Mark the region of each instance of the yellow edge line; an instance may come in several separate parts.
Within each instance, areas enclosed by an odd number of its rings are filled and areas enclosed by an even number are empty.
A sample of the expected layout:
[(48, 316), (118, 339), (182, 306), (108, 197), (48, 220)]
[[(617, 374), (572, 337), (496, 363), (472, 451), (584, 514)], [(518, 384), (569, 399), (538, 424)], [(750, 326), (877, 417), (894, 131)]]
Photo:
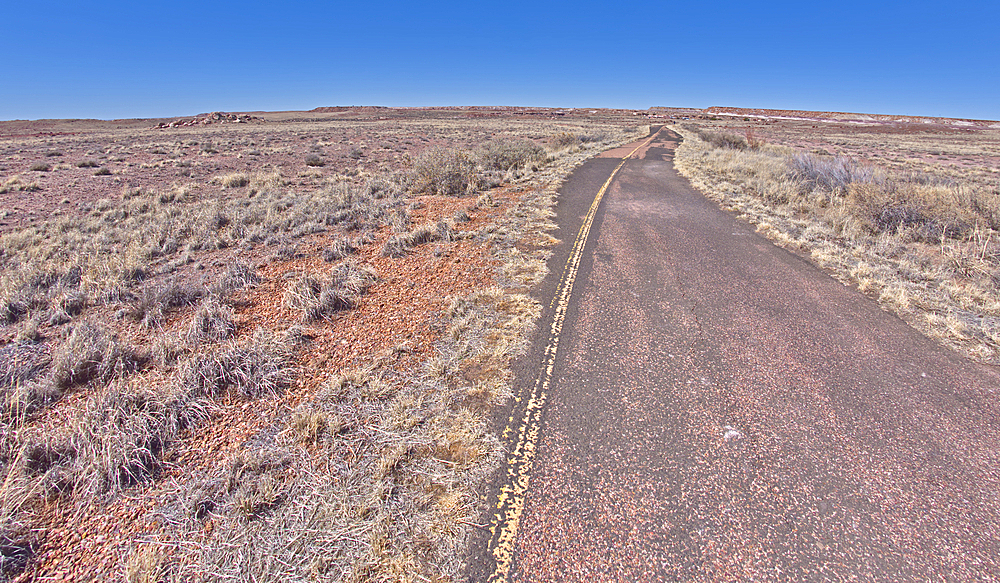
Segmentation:
[[(636, 152), (654, 139), (655, 133), (622, 159), (597, 193), (578, 232), (550, 307), (555, 307), (548, 341), (544, 352), (543, 363), (520, 419), (516, 418), (523, 396), (517, 395), (513, 410), (503, 434), (504, 441), (515, 445), (506, 458), (506, 479), (498, 492), (494, 511), (491, 520), (489, 549), (496, 566), (488, 581), (497, 583), (508, 580), (513, 561), (514, 546), (521, 516), (523, 512), (531, 467), (534, 459), (540, 428), (541, 413), (548, 395), (562, 330), (579, 267), (594, 219), (604, 195), (617, 173)], [(516, 433), (516, 438), (510, 439)]]

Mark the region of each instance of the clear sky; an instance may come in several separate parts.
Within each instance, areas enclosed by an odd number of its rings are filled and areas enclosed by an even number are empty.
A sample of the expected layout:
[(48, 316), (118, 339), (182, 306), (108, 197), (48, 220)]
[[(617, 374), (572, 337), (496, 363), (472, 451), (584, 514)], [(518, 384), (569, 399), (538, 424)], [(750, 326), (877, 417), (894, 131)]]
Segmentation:
[(500, 105), (645, 108), (652, 106), (706, 107), (716, 105), (1000, 119), (1000, 3), (995, 0), (786, 2), (718, 1), (573, 2), (303, 1), (229, 3), (212, 1), (130, 2), (58, 2), (10, 0), (4, 4), (0, 52), (0, 119), (170, 117), (211, 111), (298, 110), (337, 105)]

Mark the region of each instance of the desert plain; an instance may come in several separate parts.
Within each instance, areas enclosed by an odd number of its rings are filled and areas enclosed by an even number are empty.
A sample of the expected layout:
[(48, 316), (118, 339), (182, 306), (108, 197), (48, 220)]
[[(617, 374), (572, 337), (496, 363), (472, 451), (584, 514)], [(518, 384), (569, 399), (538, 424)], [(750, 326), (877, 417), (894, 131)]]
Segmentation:
[(0, 122), (0, 470), (0, 578), (14, 581), (69, 580), (181, 581), (206, 580), (448, 581), (464, 579), (474, 531), (485, 528), (488, 499), (506, 448), (499, 434), (513, 395), (511, 367), (533, 337), (545, 298), (537, 294), (553, 247), (566, 243), (551, 236), (559, 187), (575, 166), (607, 149), (634, 142), (663, 124), (684, 137), (674, 163), (695, 187), (775, 241), (862, 291), (930, 337), (973, 360), (995, 365), (1000, 357), (1000, 173), (1000, 124), (984, 121), (762, 110), (653, 108), (641, 111), (596, 109), (327, 107), (307, 112), (223, 113), (154, 120), (50, 120)]

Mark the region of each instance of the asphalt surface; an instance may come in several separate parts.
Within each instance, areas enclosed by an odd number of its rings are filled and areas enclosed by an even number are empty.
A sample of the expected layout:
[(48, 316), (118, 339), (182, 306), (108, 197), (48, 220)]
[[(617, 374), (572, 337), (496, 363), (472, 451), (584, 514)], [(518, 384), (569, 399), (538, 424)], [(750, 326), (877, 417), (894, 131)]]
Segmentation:
[[(931, 342), (862, 294), (838, 282), (805, 260), (777, 247), (697, 193), (672, 167), (677, 135), (664, 129), (620, 169), (597, 212), (571, 293), (526, 481), (527, 493), (509, 544), (512, 558), (501, 578), (489, 550), (475, 562), (470, 578), (521, 581), (941, 581), (1000, 580), (1000, 376), (996, 368), (974, 364)], [(545, 295), (554, 293), (569, 247), (597, 191), (632, 146), (583, 164), (564, 185), (558, 210), (563, 248), (555, 257)], [(518, 384), (530, 384), (536, 379), (548, 331), (543, 324), (535, 349), (519, 364)]]

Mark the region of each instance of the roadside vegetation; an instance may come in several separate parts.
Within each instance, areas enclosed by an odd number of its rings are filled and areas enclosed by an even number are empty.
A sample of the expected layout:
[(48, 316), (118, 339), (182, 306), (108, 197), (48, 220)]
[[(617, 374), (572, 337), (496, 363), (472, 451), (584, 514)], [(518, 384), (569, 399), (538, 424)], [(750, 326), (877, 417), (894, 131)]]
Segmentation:
[[(758, 230), (779, 244), (807, 254), (841, 280), (878, 299), (881, 305), (930, 337), (980, 362), (1000, 364), (1000, 201), (1000, 183), (988, 165), (929, 165), (924, 156), (912, 156), (914, 145), (942, 147), (948, 141), (897, 135), (862, 134), (843, 144), (874, 154), (864, 157), (832, 154), (825, 149), (805, 149), (767, 143), (750, 130), (737, 133), (730, 129), (688, 125), (675, 128), (685, 137), (676, 154), (676, 168), (708, 196), (757, 224)], [(994, 150), (995, 136), (970, 136), (955, 144), (963, 156), (976, 155), (986, 161)]]
[[(67, 580), (187, 581), (231, 579), (365, 581), (454, 580), (462, 572), (466, 541), (483, 512), (483, 488), (503, 456), (491, 418), (511, 398), (509, 361), (519, 354), (541, 308), (528, 292), (545, 274), (555, 190), (572, 167), (606, 147), (637, 138), (647, 129), (613, 125), (563, 144), (568, 130), (526, 125), (529, 136), (493, 136), (478, 143), (424, 147), (403, 167), (388, 171), (336, 173), (317, 153), (305, 158), (298, 177), (264, 168), (213, 174), (204, 183), (116, 187), (91, 205), (0, 234), (0, 580), (60, 576)], [(442, 264), (454, 275), (428, 310), (431, 334), (390, 342), (398, 327), (414, 326), (397, 300), (383, 313), (364, 316), (366, 306), (431, 284)], [(198, 157), (227, 152), (224, 140), (200, 140)], [(2, 182), (9, 192), (32, 192), (38, 188), (16, 175)], [(358, 337), (375, 338), (379, 350), (352, 351)], [(368, 155), (356, 147), (342, 159), (362, 165)], [(90, 157), (55, 173), (98, 167)], [(142, 155), (169, 156), (167, 145), (143, 148)], [(470, 130), (459, 123), (445, 128), (459, 136)]]

